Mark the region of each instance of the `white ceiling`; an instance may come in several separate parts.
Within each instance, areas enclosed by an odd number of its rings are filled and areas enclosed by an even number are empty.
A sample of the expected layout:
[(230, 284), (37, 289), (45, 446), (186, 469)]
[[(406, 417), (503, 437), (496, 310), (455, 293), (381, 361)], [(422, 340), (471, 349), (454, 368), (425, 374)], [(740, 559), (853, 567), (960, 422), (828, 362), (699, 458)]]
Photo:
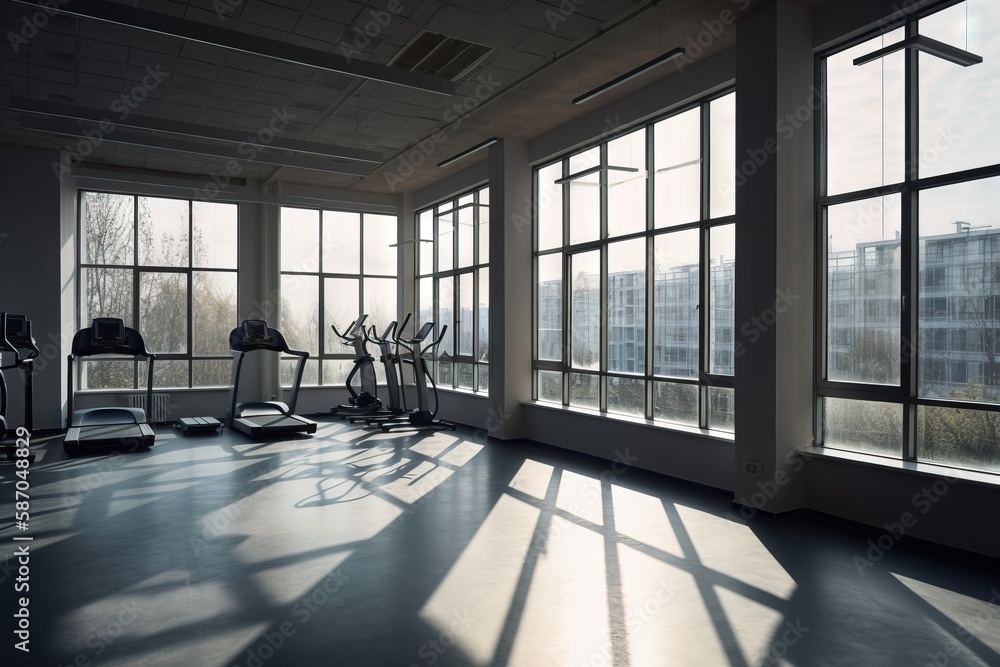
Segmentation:
[[(79, 151), (82, 140), (52, 133), (77, 129), (77, 121), (11, 110), (11, 98), (66, 105), (116, 120), (122, 95), (132, 93), (152, 71), (162, 72), (164, 81), (141, 92), (146, 98), (131, 112), (130, 122), (155, 119), (198, 131), (189, 136), (115, 127), (105, 142), (88, 142), (87, 164), (207, 176), (220, 171), (238, 144), (211, 139), (220, 129), (256, 135), (272, 121), (276, 109), (285, 109), (292, 118), (278, 131), (278, 137), (312, 142), (319, 149), (349, 148), (375, 152), (383, 164), (356, 163), (373, 173), (367, 176), (336, 173), (329, 158), (299, 155), (294, 166), (280, 166), (291, 151), (273, 151), (270, 162), (241, 160), (237, 177), (387, 192), (386, 170), (398, 170), (399, 158), (436, 134), (434, 153), (395, 190), (414, 191), (449, 173), (434, 166), (440, 160), (492, 136), (531, 139), (625, 93), (677, 72), (677, 67), (663, 66), (587, 105), (573, 106), (570, 99), (687, 41), (727, 10), (740, 15), (744, 0), (562, 0), (380, 0), (162, 0), (67, 2), (66, 7), (122, 4), (176, 17), (218, 30), (222, 29), (385, 66), (424, 29), (490, 46), (493, 50), (458, 83), (454, 97), (277, 60), (169, 35), (51, 12), (7, 0), (0, 4), (0, 32), (24, 35), (28, 43), (0, 43), (0, 142)], [(711, 41), (702, 58), (733, 45), (736, 30), (732, 25)], [(454, 105), (472, 108), (457, 124)], [(115, 138), (146, 144), (146, 138), (159, 149), (119, 142)], [(765, 0), (748, 0), (750, 12)], [(41, 26), (36, 35), (24, 22)], [(23, 124), (49, 130), (26, 130)]]

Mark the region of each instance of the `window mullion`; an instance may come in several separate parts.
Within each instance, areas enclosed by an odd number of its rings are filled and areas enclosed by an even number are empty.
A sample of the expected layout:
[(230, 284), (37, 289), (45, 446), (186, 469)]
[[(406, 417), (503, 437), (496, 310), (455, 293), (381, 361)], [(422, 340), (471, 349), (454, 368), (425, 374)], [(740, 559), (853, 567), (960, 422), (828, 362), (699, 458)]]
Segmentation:
[[(916, 49), (907, 49), (904, 56), (904, 187), (901, 197), (901, 278), (900, 339), (903, 347), (900, 351), (900, 379), (904, 402), (902, 438), (903, 442), (902, 456), (904, 460), (916, 460), (917, 390), (917, 366), (919, 362), (911, 351), (916, 349), (918, 304), (919, 264), (916, 251), (919, 247), (919, 228), (917, 216), (918, 193), (910, 184), (921, 175), (916, 172), (919, 158), (919, 135), (918, 106), (919, 98), (918, 77), (919, 53)], [(910, 20), (906, 26), (906, 37), (918, 35), (918, 23)]]

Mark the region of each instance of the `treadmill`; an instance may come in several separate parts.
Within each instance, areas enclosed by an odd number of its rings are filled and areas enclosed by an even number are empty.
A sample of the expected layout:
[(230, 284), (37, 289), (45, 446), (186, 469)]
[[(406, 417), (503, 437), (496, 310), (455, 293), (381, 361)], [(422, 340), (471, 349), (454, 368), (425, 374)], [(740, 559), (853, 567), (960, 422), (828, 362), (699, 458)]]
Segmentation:
[(74, 336), (68, 362), (68, 388), (67, 433), (64, 439), (64, 452), (71, 457), (90, 450), (124, 449), (134, 451), (154, 446), (155, 433), (147, 420), (146, 411), (141, 408), (117, 407), (102, 407), (73, 411), (74, 394), (73, 373), (74, 359), (105, 355), (121, 355), (147, 359), (147, 373), (146, 406), (151, 406), (152, 400), (154, 354), (147, 351), (143, 338), (136, 330), (125, 326), (121, 318), (95, 318), (91, 327), (79, 330)]
[[(14, 354), (13, 363), (5, 366), (0, 361), (0, 442), (6, 438), (7, 424), (5, 420), (7, 413), (7, 391), (6, 380), (3, 371), (18, 368), (22, 374), (24, 390), (23, 398), (24, 416), (23, 425), (29, 434), (33, 432), (33, 360), (39, 356), (40, 352), (31, 334), (31, 322), (23, 315), (8, 313), (0, 313), (0, 353), (7, 352)], [(4, 444), (0, 446), (0, 463), (13, 463), (16, 456), (14, 445)], [(29, 462), (34, 460), (34, 454), (27, 456)]]
[[(244, 320), (240, 326), (232, 330), (230, 337), (230, 349), (234, 359), (230, 406), (227, 415), (227, 425), (231, 428), (241, 431), (254, 438), (297, 433), (315, 433), (317, 429), (316, 422), (294, 414), (305, 365), (309, 355), (307, 351), (291, 350), (279, 330), (268, 326), (265, 320)], [(237, 403), (242, 364), (247, 352), (268, 350), (298, 357), (292, 397), (290, 406), (278, 401), (253, 402)]]

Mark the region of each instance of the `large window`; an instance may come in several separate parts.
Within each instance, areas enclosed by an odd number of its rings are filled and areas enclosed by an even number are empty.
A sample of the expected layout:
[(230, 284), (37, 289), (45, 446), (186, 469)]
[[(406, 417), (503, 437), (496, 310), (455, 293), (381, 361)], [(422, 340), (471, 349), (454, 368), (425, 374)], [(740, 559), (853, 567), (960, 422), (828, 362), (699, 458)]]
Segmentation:
[[(912, 14), (883, 34), (866, 37), (820, 59), (825, 97), (823, 174), (819, 226), (822, 303), (817, 375), (819, 420), (824, 446), (955, 466), (1000, 472), (1000, 230), (1000, 119), (991, 111), (1000, 69), (1000, 45), (991, 28), (1000, 22), (1000, 4), (983, 0), (940, 4), (933, 13)], [(965, 67), (928, 52), (902, 49), (866, 64), (854, 65), (854, 59), (918, 34), (976, 54), (984, 61)]]
[[(342, 332), (362, 313), (368, 315), (367, 324), (382, 333), (397, 316), (397, 216), (351, 212), (283, 207), (281, 211), (281, 331), (292, 348), (308, 351), (310, 355), (303, 377), (303, 384), (335, 385), (344, 383), (353, 365), (354, 351), (333, 333), (332, 325)], [(292, 383), (297, 359), (290, 357), (281, 361), (281, 384), (286, 387)], [(382, 364), (376, 364), (379, 382), (384, 383)]]
[(535, 399), (565, 405), (719, 431), (733, 431), (735, 228), (735, 93), (720, 95), (535, 169)]
[[(237, 323), (237, 281), (238, 213), (237, 205), (84, 191), (80, 193), (79, 260), (79, 326), (87, 328), (95, 317), (119, 317), (142, 334), (148, 349), (156, 355), (154, 385), (158, 388), (226, 386), (230, 379), (229, 332)], [(81, 361), (80, 387), (84, 389), (129, 389), (145, 386), (144, 362), (117, 360)]]
[(418, 237), (417, 246), (417, 302), (420, 323), (431, 321), (436, 322), (435, 334), (445, 324), (448, 328), (436, 354), (437, 360), (432, 365), (438, 387), (488, 393), (489, 377), (489, 188), (484, 187), (417, 213)]

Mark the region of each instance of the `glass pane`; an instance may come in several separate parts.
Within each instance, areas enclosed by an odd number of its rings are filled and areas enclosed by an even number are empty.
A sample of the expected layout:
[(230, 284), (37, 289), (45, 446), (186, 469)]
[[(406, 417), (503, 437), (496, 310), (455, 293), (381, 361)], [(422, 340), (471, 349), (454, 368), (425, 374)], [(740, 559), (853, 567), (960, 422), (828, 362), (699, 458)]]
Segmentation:
[(232, 364), (231, 360), (193, 360), (193, 387), (223, 387), (228, 386), (231, 380)]
[(480, 361), (489, 362), (489, 268), (479, 270), (478, 299), (478, 338), (477, 343), (476, 358)]
[(433, 273), (434, 249), (433, 214), (433, 210), (429, 209), (420, 213), (418, 217), (419, 223), (418, 260), (418, 265), (419, 275), (427, 275)]
[(336, 359), (336, 360), (322, 360), (323, 380), (323, 384), (329, 386), (346, 386), (346, 381), (348, 376), (353, 368), (354, 364), (353, 360)]
[(281, 210), (281, 254), (280, 271), (319, 272), (319, 227), (320, 213), (316, 210), (284, 207)]
[(562, 162), (558, 162), (538, 170), (538, 183), (536, 197), (536, 205), (538, 213), (538, 248), (542, 250), (561, 246), (563, 242), (563, 212), (562, 185), (558, 185), (553, 182), (562, 177)]
[(397, 242), (397, 220), (396, 216), (365, 214), (363, 218), (364, 230), (364, 265), (363, 270), (366, 275), (379, 275), (396, 276), (398, 269), (398, 247), (393, 247)]
[(600, 145), (571, 156), (569, 160), (569, 174), (574, 174), (579, 172), (599, 165), (600, 161)]
[(920, 195), (919, 218), (920, 241), (919, 252), (920, 299), (918, 311), (919, 371), (918, 391), (920, 396), (975, 401), (1000, 402), (1000, 228), (995, 222), (997, 209), (1000, 204), (1000, 177), (924, 190)]
[(133, 326), (132, 310), (133, 304), (133, 270), (127, 269), (81, 268), (81, 328), (91, 326), (92, 320), (98, 317), (113, 317), (122, 318), (127, 326)]
[(439, 357), (439, 361), (436, 362), (436, 374), (438, 387), (442, 389), (449, 389), (454, 388), (454, 361), (449, 357), (448, 359)]
[(237, 316), (237, 274), (233, 272), (209, 272), (195, 271), (193, 275), (193, 327), (192, 331), (193, 351), (194, 355), (229, 355), (229, 332), (238, 325)]
[(553, 371), (538, 371), (538, 396), (539, 400), (562, 404), (563, 400), (562, 395), (562, 373)]
[(450, 212), (438, 216), (438, 235), (435, 250), (437, 254), (438, 271), (448, 271), (452, 269), (454, 265), (454, 213)]
[(709, 387), (709, 429), (733, 433), (735, 421), (734, 416), (734, 403), (735, 393), (733, 389), (718, 387)]
[[(291, 387), (293, 383), (298, 359), (282, 359), (280, 362), (280, 383), (282, 387)], [(306, 363), (303, 373), (301, 385), (318, 385), (318, 380), (319, 362), (315, 359), (310, 358)]]
[(538, 333), (538, 360), (562, 361), (562, 318), (563, 314), (562, 255), (557, 253), (538, 257), (537, 311)]
[(463, 206), (474, 203), (475, 193), (470, 193), (460, 197), (457, 201), (457, 206)]
[(608, 231), (610, 237), (646, 230), (646, 134), (644, 128), (608, 142)]
[(714, 374), (727, 375), (734, 375), (734, 363), (735, 317), (734, 313), (735, 295), (735, 225), (726, 225), (710, 229), (710, 347), (710, 372)]
[(645, 368), (646, 242), (644, 238), (608, 244), (607, 325), (608, 371), (645, 374)]
[(475, 216), (474, 207), (466, 207), (457, 211), (458, 249), (458, 268), (470, 267), (474, 261), (475, 239)]
[(393, 320), (397, 320), (398, 309), (397, 304), (397, 280), (393, 278), (389, 279), (379, 278), (364, 278), (364, 295), (363, 312), (368, 314), (367, 326), (374, 326), (379, 333), (383, 332)]
[(735, 195), (736, 163), (735, 92), (710, 102), (710, 217), (716, 218), (735, 214)]
[(572, 406), (595, 409), (599, 409), (599, 388), (601, 379), (599, 375), (584, 374), (578, 373), (569, 373), (569, 404)]
[(454, 329), (455, 323), (454, 310), (454, 279), (450, 277), (438, 279), (438, 311), (436, 321), (437, 326), (433, 334), (438, 334), (443, 326), (448, 326), (447, 332), (437, 350), (437, 356), (454, 356)]
[(687, 230), (656, 236), (654, 243), (654, 315), (653, 328), (654, 360), (654, 374), (677, 377), (696, 378), (699, 373), (699, 236), (699, 230)]
[(471, 272), (459, 276), (459, 297), (458, 336), (458, 354), (471, 356), (473, 352), (474, 310), (474, 276)]
[[(80, 384), (80, 389), (131, 389), (135, 387), (135, 362), (130, 360), (101, 360), (79, 362)], [(144, 363), (142, 369), (142, 383), (145, 387), (147, 369)]]
[(570, 199), (570, 208), (569, 212), (570, 226), (570, 243), (574, 244), (598, 239), (600, 235), (600, 174), (597, 172), (569, 181)]
[(595, 370), (599, 369), (601, 345), (600, 334), (601, 296), (600, 281), (600, 250), (573, 255), (571, 259), (572, 292), (570, 337), (571, 335), (572, 367)]
[(192, 201), (193, 217), (193, 263), (194, 267), (237, 269), (238, 265), (238, 205)]
[(645, 379), (631, 378), (607, 377), (607, 411), (611, 413), (639, 417), (644, 417), (645, 391)]
[(419, 281), (419, 288), (418, 301), (419, 315), (416, 321), (411, 321), (410, 326), (413, 332), (417, 331), (424, 322), (435, 321), (435, 315), (433, 295), (434, 282), (433, 278), (424, 278)]
[(698, 414), (699, 390), (698, 385), (661, 382), (655, 382), (653, 388), (653, 413), (654, 419), (698, 427), (699, 423)]
[(489, 365), (481, 363), (477, 364), (478, 380), (477, 391), (483, 393), (489, 393)]
[(84, 192), (82, 197), (81, 246), (81, 263), (98, 264), (131, 265), (134, 259), (134, 198), (130, 196), (93, 192)]
[(900, 197), (895, 195), (833, 206), (828, 209), (828, 263), (827, 294), (828, 298), (827, 375), (833, 381), (899, 384), (901, 274), (900, 231)]
[[(189, 387), (188, 366), (189, 362), (185, 360), (159, 360), (154, 363), (154, 387), (157, 389), (180, 388), (185, 388)], [(140, 379), (140, 385), (144, 387), (146, 380), (146, 370), (141, 370), (143, 374)]]
[(158, 198), (138, 197), (139, 251), (139, 263), (148, 266), (189, 266), (189, 218), (190, 214), (189, 201)]
[[(827, 130), (827, 194), (833, 195), (902, 181), (904, 174), (904, 52), (900, 51), (860, 66), (854, 66), (853, 60), (904, 38), (903, 29), (898, 29), (860, 44), (826, 59)], [(779, 121), (776, 127), (779, 139), (788, 140), (801, 126), (800, 118), (796, 116)], [(752, 160), (740, 166), (740, 177), (747, 178), (758, 165)], [(804, 104), (802, 116), (807, 121), (815, 111)], [(762, 146), (764, 153), (759, 160), (767, 159), (768, 153)]]
[(471, 390), (473, 387), (474, 373), (472, 364), (458, 363), (460, 364), (455, 364), (456, 374), (456, 386), (459, 388)]
[(900, 457), (902, 450), (903, 407), (899, 404), (846, 399), (824, 398), (823, 444), (828, 447), (888, 456)]
[(478, 206), (479, 239), (478, 256), (477, 260), (478, 264), (487, 264), (489, 261), (489, 206)]
[(357, 279), (326, 278), (324, 282), (324, 354), (336, 354), (343, 353), (352, 348), (345, 347), (344, 342), (333, 332), (332, 325), (335, 325), (340, 333), (344, 333), (350, 325), (359, 315), (359, 283)]
[(926, 177), (994, 164), (1000, 151), (1000, 120), (993, 111), (996, 82), (1000, 76), (1000, 45), (995, 38), (995, 28), (1000, 22), (1000, 3), (980, 1), (961, 3), (920, 20), (920, 33), (983, 57), (983, 62), (969, 67), (963, 67), (926, 53), (919, 53), (919, 177)]
[(917, 415), (918, 460), (1000, 473), (1000, 413), (994, 411), (964, 410), (950, 408), (919, 406)]
[(484, 206), (488, 206), (490, 202), (490, 196), (489, 187), (488, 186), (481, 188), (478, 192), (478, 203)]
[[(360, 231), (361, 217), (359, 213), (335, 211), (323, 211), (323, 273), (360, 274), (360, 253), (361, 247)], [(366, 271), (370, 273), (375, 272), (366, 263)], [(372, 234), (373, 229), (369, 227), (365, 230)], [(392, 254), (387, 249), (386, 254)]]
[(670, 226), (699, 220), (701, 216), (701, 137), (700, 108), (696, 108), (656, 123), (654, 127), (654, 179), (655, 189), (654, 206), (656, 227)]
[(311, 356), (317, 356), (319, 351), (319, 278), (314, 276), (282, 275), (281, 280), (280, 330), (291, 349), (308, 351)]
[[(188, 349), (187, 341), (188, 323), (188, 292), (187, 275), (179, 273), (151, 273), (143, 272), (140, 276), (140, 297), (139, 329), (148, 350), (154, 353), (186, 353)], [(229, 326), (225, 332), (228, 347)]]

